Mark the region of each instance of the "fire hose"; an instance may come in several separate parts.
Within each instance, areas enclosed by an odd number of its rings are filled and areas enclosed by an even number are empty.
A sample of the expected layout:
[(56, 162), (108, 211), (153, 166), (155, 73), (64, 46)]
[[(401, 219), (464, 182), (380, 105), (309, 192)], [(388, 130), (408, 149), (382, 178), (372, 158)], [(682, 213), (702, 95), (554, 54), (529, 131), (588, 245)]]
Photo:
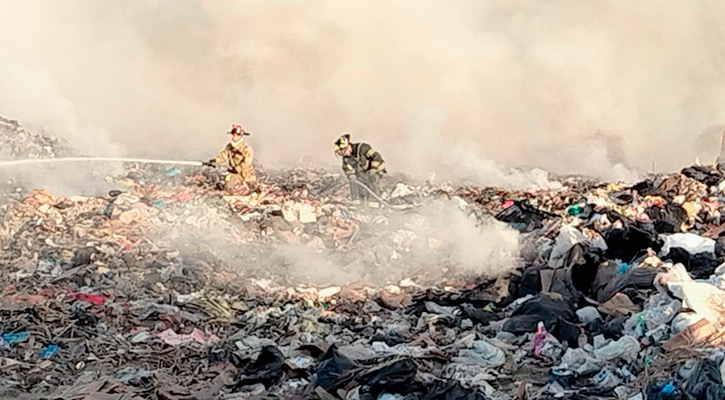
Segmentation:
[(110, 157), (67, 157), (65, 158), (28, 159), (5, 161), (0, 161), (0, 167), (7, 167), (24, 165), (28, 164), (49, 163), (47, 164), (69, 162), (117, 162), (140, 163), (176, 165), (202, 166), (203, 162), (199, 161), (171, 160), (157, 159), (114, 158)]
[[(4, 161), (0, 161), (0, 168), (25, 165), (30, 164), (48, 164), (70, 162), (115, 162), (138, 163), (176, 165), (201, 166), (205, 164), (200, 161), (177, 160), (155, 159), (122, 158), (112, 157), (65, 157), (63, 158), (29, 159)], [(345, 182), (328, 191), (335, 190), (348, 184), (357, 184), (365, 190), (376, 199), (389, 207), (391, 205), (381, 198), (371, 189), (366, 185), (354, 179), (353, 183), (349, 182)]]
[(356, 184), (364, 189), (371, 195), (380, 202), (386, 206), (390, 207), (391, 205), (380, 197), (369, 187), (361, 182), (357, 180), (351, 180), (353, 181), (343, 182), (338, 184), (327, 188), (318, 193), (317, 195), (320, 196), (333, 192), (347, 185)]
[(383, 204), (384, 204), (390, 207), (390, 206), (391, 205), (381, 198), (371, 189), (368, 186), (357, 180), (350, 181), (356, 184), (363, 188), (370, 194), (379, 201)]

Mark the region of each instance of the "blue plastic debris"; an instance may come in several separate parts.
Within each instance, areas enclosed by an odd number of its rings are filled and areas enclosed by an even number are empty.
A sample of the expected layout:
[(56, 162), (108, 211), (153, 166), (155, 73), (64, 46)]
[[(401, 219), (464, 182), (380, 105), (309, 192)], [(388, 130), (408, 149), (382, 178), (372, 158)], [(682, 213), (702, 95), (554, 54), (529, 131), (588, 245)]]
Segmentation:
[(7, 333), (3, 334), (3, 338), (8, 344), (12, 345), (24, 342), (28, 340), (30, 335), (31, 334), (27, 331), (21, 331), (23, 332), (11, 333)]
[(153, 203), (153, 206), (157, 208), (164, 209), (166, 208), (166, 203), (163, 201), (157, 201)]
[(661, 391), (661, 393), (666, 395), (668, 394), (672, 394), (675, 392), (675, 388), (673, 384), (671, 383), (669, 383), (663, 387)]
[(182, 172), (179, 168), (173, 167), (175, 168), (170, 169), (167, 171), (166, 171), (165, 175), (168, 177), (174, 176), (179, 174)]
[(570, 206), (567, 210), (567, 214), (571, 216), (578, 216), (584, 213), (584, 208), (585, 207), (580, 204)]
[(51, 344), (46, 347), (41, 354), (41, 359), (50, 359), (54, 357), (60, 350), (60, 347), (56, 345)]
[(627, 263), (622, 263), (619, 270), (616, 273), (616, 275), (620, 275), (627, 272), (631, 269), (631, 266)]

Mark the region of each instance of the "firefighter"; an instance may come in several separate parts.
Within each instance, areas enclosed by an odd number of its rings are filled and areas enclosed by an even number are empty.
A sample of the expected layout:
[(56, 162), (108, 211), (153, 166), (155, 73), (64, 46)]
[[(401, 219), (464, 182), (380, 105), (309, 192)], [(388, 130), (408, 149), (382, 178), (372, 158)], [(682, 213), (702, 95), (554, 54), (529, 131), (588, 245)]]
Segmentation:
[(244, 136), (251, 135), (240, 125), (234, 124), (228, 133), (231, 137), (230, 141), (222, 151), (214, 158), (208, 161), (205, 165), (212, 166), (220, 165), (228, 167), (228, 173), (225, 178), (225, 188), (229, 191), (235, 193), (247, 193), (256, 187), (257, 180), (253, 166), (253, 150), (244, 140)]
[(355, 182), (359, 182), (365, 185), (377, 195), (380, 193), (379, 182), (383, 175), (387, 172), (385, 168), (385, 164), (382, 156), (367, 143), (351, 143), (349, 134), (344, 134), (334, 143), (336, 156), (342, 156), (342, 168), (350, 182), (351, 198), (354, 200), (367, 200), (369, 197), (369, 192)]

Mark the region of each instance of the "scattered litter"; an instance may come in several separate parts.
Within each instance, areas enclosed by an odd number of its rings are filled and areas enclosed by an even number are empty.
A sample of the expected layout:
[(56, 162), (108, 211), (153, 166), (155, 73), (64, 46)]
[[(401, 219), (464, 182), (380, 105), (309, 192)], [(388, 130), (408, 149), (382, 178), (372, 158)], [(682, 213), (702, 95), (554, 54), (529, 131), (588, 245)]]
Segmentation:
[(178, 168), (174, 167), (176, 168), (172, 168), (166, 171), (165, 175), (168, 177), (171, 177), (182, 173), (182, 171)]
[(11, 333), (5, 333), (2, 337), (5, 342), (11, 345), (13, 345), (25, 342), (30, 338), (30, 333), (27, 331), (21, 331), (23, 332)]
[[(506, 399), (659, 398), (723, 398), (725, 327), (725, 225), (722, 220), (725, 176), (709, 166), (688, 167), (682, 174), (654, 175), (635, 185), (596, 183), (576, 176), (563, 179), (550, 189), (523, 191), (465, 185), (381, 181), (382, 196), (390, 208), (347, 201), (349, 188), (338, 186), (339, 175), (309, 167), (268, 171), (252, 193), (220, 193), (224, 177), (211, 168), (179, 167), (168, 169), (129, 163), (121, 175), (105, 177), (105, 182), (124, 189), (64, 198), (47, 190), (27, 190), (20, 181), (0, 183), (0, 244), (4, 269), (0, 270), (0, 368), (4, 369), (1, 394), (31, 393), (38, 398), (137, 400), (141, 398), (188, 399), (296, 398), (351, 399)], [(64, 153), (63, 143), (25, 131), (16, 121), (0, 118), (3, 157), (48, 158)], [(458, 214), (429, 215), (442, 201)], [(492, 244), (510, 239), (511, 245), (480, 254)], [(495, 235), (476, 236), (493, 223)]]
[(45, 348), (41, 354), (41, 359), (50, 359), (54, 357), (60, 350), (60, 347), (56, 345), (49, 345), (49, 346)]

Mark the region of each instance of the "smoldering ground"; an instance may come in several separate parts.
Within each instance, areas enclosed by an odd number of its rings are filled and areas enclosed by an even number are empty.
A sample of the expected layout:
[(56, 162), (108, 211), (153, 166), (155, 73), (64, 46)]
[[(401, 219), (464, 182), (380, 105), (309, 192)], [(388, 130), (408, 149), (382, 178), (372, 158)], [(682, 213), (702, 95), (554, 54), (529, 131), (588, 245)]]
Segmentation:
[(631, 178), (638, 171), (677, 169), (699, 155), (704, 160), (714, 158), (716, 150), (694, 139), (723, 125), (725, 30), (720, 22), (725, 11), (718, 1), (683, 2), (619, 1), (595, 2), (462, 1), (445, 4), (435, 1), (257, 1), (223, 2), (202, 0), (106, 2), (82, 0), (69, 3), (3, 0), (0, 24), (0, 111), (68, 139), (86, 154), (178, 157), (204, 159), (225, 144), (224, 130), (233, 122), (241, 122), (254, 134), (249, 139), (266, 165), (291, 165), (308, 155), (324, 163), (332, 163), (331, 142), (341, 131), (351, 131), (357, 139), (369, 141), (384, 154), (391, 169), (427, 177), (431, 172), (440, 177), (474, 177), (486, 183), (506, 184), (511, 176), (497, 172), (500, 165), (538, 167), (556, 172), (591, 174), (610, 179)]
[[(299, 242), (283, 244), (260, 241), (242, 244), (229, 233), (242, 223), (231, 220), (215, 212), (204, 216), (211, 229), (178, 225), (160, 228), (158, 234), (149, 237), (160, 246), (180, 250), (182, 256), (206, 253), (211, 261), (234, 272), (259, 279), (268, 279), (276, 284), (297, 284), (330, 285), (361, 281), (376, 285), (396, 284), (402, 279), (411, 278), (418, 283), (438, 282), (455, 277), (496, 277), (511, 271), (519, 265), (519, 233), (496, 220), (478, 221), (467, 208), (453, 201), (432, 201), (410, 212), (372, 212), (364, 218), (369, 218), (353, 239), (346, 238), (338, 243), (301, 233)], [(300, 224), (292, 223), (279, 229), (305, 229)], [(179, 220), (184, 220), (185, 216), (179, 214)]]

